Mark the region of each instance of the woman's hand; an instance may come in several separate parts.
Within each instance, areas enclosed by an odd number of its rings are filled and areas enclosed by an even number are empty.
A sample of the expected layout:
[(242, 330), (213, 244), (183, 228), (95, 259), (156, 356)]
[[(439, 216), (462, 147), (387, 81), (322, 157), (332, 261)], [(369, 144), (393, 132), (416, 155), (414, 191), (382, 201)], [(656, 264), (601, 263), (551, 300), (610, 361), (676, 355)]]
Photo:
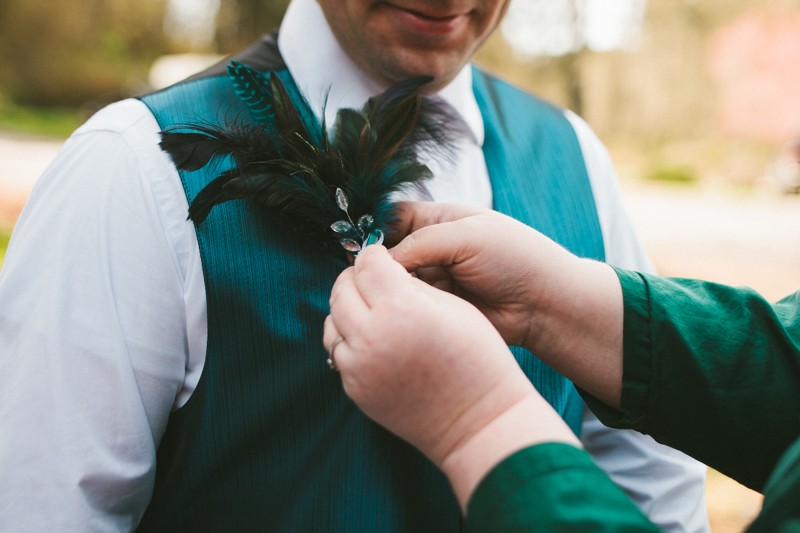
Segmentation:
[(538, 394), (521, 371), (500, 335), (475, 307), (453, 295), (439, 290), (411, 276), (380, 246), (370, 246), (359, 255), (354, 266), (344, 271), (337, 280), (331, 293), (331, 314), (325, 325), (324, 344), (329, 350), (339, 336), (344, 340), (336, 343), (332, 356), (341, 375), (345, 391), (368, 416), (417, 447), (448, 474), (463, 504), (485, 471), (508, 454), (527, 445), (545, 440), (577, 441), (558, 416)]
[(577, 257), (532, 228), (494, 211), (453, 204), (411, 202), (401, 204), (397, 233), (406, 237), (390, 251), (392, 256), (409, 271), (436, 287), (446, 290), (470, 302), (486, 316), (507, 343), (525, 347), (580, 386), (611, 406), (619, 406), (622, 371), (622, 328), (623, 312), (622, 293), (616, 273), (608, 265)]
[(508, 344), (531, 348), (542, 329), (536, 324), (541, 311), (561, 302), (560, 294), (554, 294), (555, 276), (566, 270), (574, 269), (579, 260), (560, 246), (531, 228), (511, 218), (494, 211), (451, 204), (421, 203), (403, 203), (400, 210), (400, 233), (408, 235), (390, 251), (394, 259), (422, 279), (439, 288), (453, 293), (475, 305), (492, 323)]

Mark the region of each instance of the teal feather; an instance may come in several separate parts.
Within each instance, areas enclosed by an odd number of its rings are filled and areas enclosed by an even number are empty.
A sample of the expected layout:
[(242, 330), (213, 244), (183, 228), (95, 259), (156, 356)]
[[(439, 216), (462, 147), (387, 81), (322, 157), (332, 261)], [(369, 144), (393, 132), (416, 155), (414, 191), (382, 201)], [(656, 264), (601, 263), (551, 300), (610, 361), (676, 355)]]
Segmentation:
[(272, 90), (267, 76), (241, 63), (232, 60), (228, 66), (228, 73), (232, 83), (233, 90), (240, 99), (246, 105), (254, 119), (261, 125), (267, 125), (271, 124), (274, 114), (272, 107)]

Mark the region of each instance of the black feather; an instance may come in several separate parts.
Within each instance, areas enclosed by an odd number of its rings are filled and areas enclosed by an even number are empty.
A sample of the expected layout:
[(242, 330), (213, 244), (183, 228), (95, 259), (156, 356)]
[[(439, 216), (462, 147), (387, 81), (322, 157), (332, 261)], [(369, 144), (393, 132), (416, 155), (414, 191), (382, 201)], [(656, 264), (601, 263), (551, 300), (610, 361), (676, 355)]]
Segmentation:
[(225, 185), (239, 175), (238, 169), (233, 169), (223, 173), (203, 188), (194, 199), (189, 208), (188, 218), (192, 220), (195, 224), (200, 224), (205, 220), (214, 206), (234, 198), (229, 196), (225, 189)]
[(251, 125), (241, 125), (235, 124), (223, 129), (213, 126), (191, 125), (180, 125), (161, 132), (160, 147), (170, 155), (177, 168), (188, 171), (193, 171), (203, 167), (216, 157), (232, 156), (240, 166), (266, 158), (273, 159), (280, 156), (273, 136), (265, 135), (263, 127)]
[(217, 138), (213, 138), (201, 133), (181, 133), (170, 131), (162, 131), (160, 147), (169, 154), (177, 168), (189, 171), (194, 171), (206, 165), (221, 148), (222, 141)]
[(237, 121), (224, 127), (208, 125), (184, 125), (162, 132), (161, 147), (168, 152), (179, 169), (188, 171), (197, 170), (216, 158), (232, 156), (235, 166), (212, 181), (193, 199), (188, 216), (198, 226), (205, 220), (215, 205), (234, 199), (246, 200), (278, 213), (288, 228), (303, 232), (304, 239), (317, 239), (322, 245), (346, 240), (350, 249), (388, 226), (394, 216), (389, 197), (403, 185), (430, 178), (430, 171), (417, 160), (421, 150), (437, 150), (444, 158), (449, 155), (452, 112), (443, 102), (422, 96), (423, 87), (431, 78), (419, 77), (400, 82), (367, 102), (362, 110), (343, 109), (338, 112), (329, 137), (325, 123), (320, 123), (307, 102), (294, 86), (287, 87), (279, 74), (257, 72), (242, 64), (232, 63), (229, 70), (234, 92), (243, 101), (255, 123)]

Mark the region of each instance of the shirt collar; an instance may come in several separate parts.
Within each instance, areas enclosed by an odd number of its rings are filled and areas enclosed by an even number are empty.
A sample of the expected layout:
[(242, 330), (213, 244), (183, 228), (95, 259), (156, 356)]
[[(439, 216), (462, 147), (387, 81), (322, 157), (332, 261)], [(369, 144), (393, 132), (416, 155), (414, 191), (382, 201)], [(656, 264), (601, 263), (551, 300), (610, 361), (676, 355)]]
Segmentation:
[[(367, 99), (383, 91), (385, 87), (370, 78), (361, 71), (339, 45), (329, 26), (322, 10), (316, 0), (292, 0), (287, 10), (280, 28), (278, 39), (279, 48), (289, 70), (298, 86), (319, 116), (327, 97), (325, 119), (328, 124), (332, 124), (339, 108), (361, 108)], [(455, 109), (471, 134), (472, 141), (481, 147), (484, 139), (484, 123), (472, 89), (472, 65), (466, 65), (453, 81), (437, 94)]]

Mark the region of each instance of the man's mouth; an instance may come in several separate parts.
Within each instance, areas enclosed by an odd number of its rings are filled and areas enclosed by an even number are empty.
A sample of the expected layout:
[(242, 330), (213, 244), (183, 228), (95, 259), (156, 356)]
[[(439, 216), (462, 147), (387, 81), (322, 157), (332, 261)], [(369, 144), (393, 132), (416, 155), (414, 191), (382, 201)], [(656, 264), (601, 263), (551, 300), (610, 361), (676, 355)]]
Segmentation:
[(459, 13), (438, 13), (430, 11), (420, 11), (412, 8), (408, 8), (391, 4), (387, 4), (394, 12), (397, 19), (397, 23), (404, 25), (412, 31), (419, 33), (442, 35), (448, 34), (457, 29), (467, 19), (467, 14)]
[(460, 15), (457, 14), (447, 14), (439, 15), (430, 13), (426, 13), (412, 9), (403, 9), (406, 11), (420, 18), (432, 21), (439, 22), (446, 22), (454, 19)]

